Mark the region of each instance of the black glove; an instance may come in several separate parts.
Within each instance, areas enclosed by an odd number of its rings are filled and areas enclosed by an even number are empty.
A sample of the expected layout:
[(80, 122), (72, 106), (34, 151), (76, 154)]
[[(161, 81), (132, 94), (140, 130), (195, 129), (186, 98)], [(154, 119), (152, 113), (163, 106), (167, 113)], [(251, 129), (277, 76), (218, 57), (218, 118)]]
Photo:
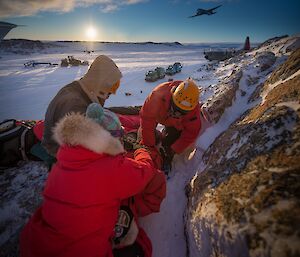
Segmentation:
[(159, 148), (162, 159), (162, 171), (168, 176), (171, 171), (172, 167), (172, 162), (175, 152), (170, 148), (172, 147), (164, 147), (162, 146)]
[(175, 153), (172, 149), (171, 147), (161, 146), (160, 150), (162, 157), (165, 162), (171, 163), (173, 159)]

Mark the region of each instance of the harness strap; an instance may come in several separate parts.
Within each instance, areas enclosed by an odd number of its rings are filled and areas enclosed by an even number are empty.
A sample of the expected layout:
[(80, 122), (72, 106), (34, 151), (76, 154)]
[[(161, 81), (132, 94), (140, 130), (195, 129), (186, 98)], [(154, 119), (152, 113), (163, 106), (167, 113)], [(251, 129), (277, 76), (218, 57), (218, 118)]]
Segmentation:
[(22, 156), (23, 160), (27, 161), (29, 160), (26, 154), (25, 144), (25, 140), (26, 134), (29, 129), (30, 128), (26, 127), (25, 128), (21, 135), (20, 140), (20, 149)]

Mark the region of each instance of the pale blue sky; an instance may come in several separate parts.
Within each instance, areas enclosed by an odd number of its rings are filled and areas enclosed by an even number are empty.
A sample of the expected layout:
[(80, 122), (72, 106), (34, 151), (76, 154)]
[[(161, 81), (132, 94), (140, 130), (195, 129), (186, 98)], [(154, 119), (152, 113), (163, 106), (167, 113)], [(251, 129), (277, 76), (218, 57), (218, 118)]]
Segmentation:
[[(180, 0), (77, 0), (33, 0), (29, 1), (23, 0), (0, 0), (0, 20), (27, 26), (15, 28), (5, 38), (20, 38), (50, 40), (90, 40), (86, 33), (88, 27), (93, 26), (98, 33), (93, 39), (99, 41), (113, 41), (142, 42), (146, 41), (165, 42), (177, 41), (185, 43), (202, 42), (243, 42), (246, 36), (250, 36), (251, 42), (261, 42), (271, 37), (287, 34), (292, 35), (300, 33), (300, 0), (269, 0), (190, 0), (186, 1)], [(193, 18), (186, 18), (196, 13), (197, 8), (212, 8), (221, 4), (216, 14), (209, 16), (205, 15)]]

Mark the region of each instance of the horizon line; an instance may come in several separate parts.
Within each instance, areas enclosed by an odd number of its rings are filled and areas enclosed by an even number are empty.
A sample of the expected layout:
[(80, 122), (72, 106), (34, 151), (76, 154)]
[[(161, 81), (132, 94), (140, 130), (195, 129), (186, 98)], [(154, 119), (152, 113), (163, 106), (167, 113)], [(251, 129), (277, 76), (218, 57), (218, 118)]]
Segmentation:
[[(220, 41), (200, 42), (190, 42), (170, 41), (98, 41), (78, 40), (64, 40), (60, 39), (56, 40), (42, 39), (38, 39), (18, 38), (10, 38), (8, 39), (2, 39), (2, 41), (11, 40), (26, 40), (33, 41), (52, 42), (66, 42), (66, 43), (70, 42), (74, 42), (93, 43), (110, 43), (129, 44), (144, 44), (148, 43), (157, 44), (209, 44), (213, 43), (232, 44), (242, 44), (246, 41), (235, 41), (237, 42), (231, 41)], [(261, 42), (251, 42), (251, 44), (259, 44), (263, 42)]]

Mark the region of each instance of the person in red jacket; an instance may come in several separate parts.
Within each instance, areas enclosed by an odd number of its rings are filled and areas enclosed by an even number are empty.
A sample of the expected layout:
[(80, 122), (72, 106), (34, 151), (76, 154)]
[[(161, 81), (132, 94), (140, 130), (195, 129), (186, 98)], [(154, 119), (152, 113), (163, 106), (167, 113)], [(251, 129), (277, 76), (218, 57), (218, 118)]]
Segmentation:
[[(127, 158), (124, 154), (124, 149), (120, 139), (122, 132), (120, 123), (116, 115), (102, 108), (103, 114), (101, 119), (95, 119), (79, 114), (68, 114), (57, 123), (54, 130), (54, 136), (60, 147), (57, 154), (57, 162), (50, 172), (43, 192), (44, 200), (41, 206), (34, 214), (21, 232), (20, 241), (20, 257), (84, 257), (88, 256), (99, 257), (112, 257), (112, 241), (115, 236), (114, 228), (117, 221), (121, 201), (141, 193), (154, 176), (157, 171), (147, 150), (142, 147), (134, 152), (134, 159)], [(146, 236), (140, 229), (138, 239)], [(151, 255), (148, 250), (147, 257)]]
[(191, 145), (194, 143), (201, 129), (200, 112), (199, 97), (200, 91), (195, 82), (191, 78), (184, 81), (180, 81), (166, 82), (159, 85), (155, 88), (153, 90), (147, 98), (140, 112), (141, 120), (140, 135), (141, 133), (141, 143), (151, 147), (155, 146), (157, 142), (155, 133), (158, 122), (166, 127), (162, 141), (166, 163), (171, 163), (175, 153), (180, 154)]

